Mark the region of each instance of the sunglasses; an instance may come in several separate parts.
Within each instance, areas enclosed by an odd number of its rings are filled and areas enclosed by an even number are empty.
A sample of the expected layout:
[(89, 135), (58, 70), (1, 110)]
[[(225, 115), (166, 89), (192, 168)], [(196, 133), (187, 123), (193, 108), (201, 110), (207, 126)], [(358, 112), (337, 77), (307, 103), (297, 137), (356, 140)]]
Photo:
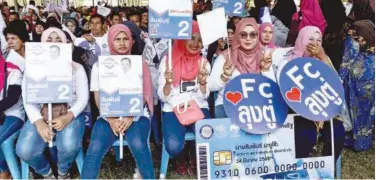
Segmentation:
[(248, 33), (244, 32), (240, 32), (240, 35), (241, 39), (247, 39), (247, 37), (250, 37), (252, 39), (256, 39), (258, 36), (259, 35), (255, 32)]

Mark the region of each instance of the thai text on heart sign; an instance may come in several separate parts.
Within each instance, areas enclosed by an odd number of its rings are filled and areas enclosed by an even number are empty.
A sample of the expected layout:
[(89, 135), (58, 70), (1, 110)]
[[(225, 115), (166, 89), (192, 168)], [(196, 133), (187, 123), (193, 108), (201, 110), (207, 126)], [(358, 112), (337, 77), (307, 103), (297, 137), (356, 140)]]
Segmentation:
[(329, 66), (319, 60), (312, 58), (297, 58), (287, 63), (281, 70), (279, 78), (279, 82), (281, 93), (289, 106), (297, 113), (310, 120), (317, 121), (324, 121), (329, 120), (336, 116), (341, 110), (344, 100), (344, 90), (340, 79), (337, 73)]
[(243, 74), (236, 77), (226, 84), (223, 97), (224, 101), (223, 103), (225, 111), (232, 122), (241, 128), (241, 129), (253, 134), (266, 134), (275, 131), (281, 127), (286, 119), (288, 110), (288, 107), (280, 93), (277, 83), (268, 78), (258, 74)]

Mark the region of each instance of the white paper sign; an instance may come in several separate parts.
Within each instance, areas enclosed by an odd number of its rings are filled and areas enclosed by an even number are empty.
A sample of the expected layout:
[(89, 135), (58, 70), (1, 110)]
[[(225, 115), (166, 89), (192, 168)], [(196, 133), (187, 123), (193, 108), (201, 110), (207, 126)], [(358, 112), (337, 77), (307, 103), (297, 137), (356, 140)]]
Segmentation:
[(106, 117), (136, 116), (143, 115), (143, 97), (142, 60), (142, 56), (99, 56), (99, 80), (100, 102), (100, 106), (101, 116)]
[(26, 63), (25, 67), (26, 89), (26, 103), (67, 103), (72, 101), (72, 78), (73, 74), (72, 67), (72, 49), (71, 44), (53, 43), (31, 43), (27, 42), (25, 46), (26, 52), (25, 51)]
[(97, 6), (97, 10), (98, 14), (99, 14), (105, 17), (109, 15), (111, 11), (112, 10), (108, 8), (103, 6)]
[(222, 7), (201, 15), (198, 15), (197, 18), (203, 43), (204, 46), (209, 45), (214, 42), (220, 38), (227, 37), (227, 22), (226, 20), (224, 8)]

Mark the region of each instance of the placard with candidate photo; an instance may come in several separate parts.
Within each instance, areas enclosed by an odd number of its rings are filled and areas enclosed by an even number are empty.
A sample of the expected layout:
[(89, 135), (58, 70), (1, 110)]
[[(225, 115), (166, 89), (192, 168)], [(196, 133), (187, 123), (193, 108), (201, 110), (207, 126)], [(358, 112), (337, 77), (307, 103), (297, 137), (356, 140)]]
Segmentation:
[(67, 103), (72, 101), (73, 74), (72, 65), (72, 48), (71, 44), (53, 43), (30, 43), (25, 44), (26, 51), (25, 54), (25, 69), (26, 91), (26, 103)]
[(192, 33), (192, 17), (193, 15), (192, 0), (149, 0), (149, 34), (150, 38), (157, 38), (180, 39), (191, 39)]
[(100, 108), (100, 112), (101, 116), (106, 117), (136, 116), (143, 115), (143, 88), (142, 67), (143, 69), (142, 60), (142, 56), (135, 56), (131, 55), (127, 56), (116, 55), (114, 56), (99, 56), (99, 78)]

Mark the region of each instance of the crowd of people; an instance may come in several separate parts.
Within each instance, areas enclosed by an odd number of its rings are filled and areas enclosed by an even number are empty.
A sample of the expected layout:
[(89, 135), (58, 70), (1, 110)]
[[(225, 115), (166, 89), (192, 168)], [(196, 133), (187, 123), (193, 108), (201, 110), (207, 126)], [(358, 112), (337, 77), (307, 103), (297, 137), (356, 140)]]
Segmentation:
[[(227, 26), (228, 37), (215, 42), (207, 47), (203, 47), (199, 24), (195, 21), (197, 15), (211, 11), (213, 6), (210, 1), (199, 0), (193, 7), (192, 38), (188, 40), (173, 40), (171, 57), (154, 56), (151, 61), (143, 61), (143, 82), (144, 114), (139, 117), (124, 117), (120, 122), (118, 117), (104, 118), (99, 115), (99, 77), (98, 64), (91, 51), (72, 44), (74, 101), (66, 106), (67, 112), (62, 116), (53, 118), (51, 130), (45, 116), (46, 106), (42, 104), (27, 104), (25, 100), (25, 81), (23, 77), (24, 70), (6, 60), (11, 49), (25, 59), (25, 42), (36, 42), (73, 43), (75, 39), (81, 37), (91, 43), (102, 37), (106, 39), (111, 55), (145, 55), (147, 42), (158, 43), (162, 39), (150, 39), (148, 35), (148, 7), (111, 7), (111, 14), (105, 17), (97, 13), (97, 7), (70, 7), (69, 13), (49, 12), (44, 11), (44, 7), (36, 7), (32, 0), (26, 8), (18, 7), (18, 11), (5, 3), (1, 4), (3, 34), (1, 39), (0, 74), (0, 145), (14, 133), (20, 131), (16, 147), (16, 155), (38, 174), (49, 179), (56, 178), (44, 151), (50, 141), (54, 139), (57, 149), (57, 178), (67, 179), (71, 177), (69, 171), (75, 158), (82, 147), (84, 139), (88, 139), (89, 144), (87, 148), (81, 178), (86, 179), (97, 178), (105, 155), (120, 135), (125, 135), (137, 166), (139, 177), (145, 179), (156, 179), (149, 141), (151, 130), (151, 121), (157, 121), (161, 124), (162, 134), (167, 152), (176, 160), (176, 169), (179, 175), (196, 174), (195, 148), (185, 142), (184, 136), (187, 129), (194, 129), (194, 124), (184, 125), (180, 123), (174, 109), (177, 105), (187, 101), (201, 109), (205, 119), (227, 117), (223, 107), (223, 95), (226, 84), (234, 77), (247, 73), (259, 73), (277, 82), (276, 72), (287, 62), (299, 57), (313, 57), (333, 68), (342, 79), (346, 97), (346, 104), (341, 115), (333, 121), (335, 156), (336, 160), (346, 145), (356, 151), (367, 151), (373, 146), (375, 118), (375, 43), (375, 4), (374, 0), (353, 0), (345, 4), (340, 0), (301, 0), (298, 6), (291, 0), (255, 0), (255, 6), (245, 10), (247, 17), (230, 17)], [(319, 130), (313, 121), (300, 117), (295, 120), (296, 157), (309, 157), (314, 150), (319, 131), (324, 142), (323, 155), (331, 155), (331, 130), (329, 122), (325, 122)], [(10, 179), (10, 174), (3, 153), (0, 153), (0, 179)], [(90, 106), (93, 120), (93, 128), (87, 128), (82, 113), (86, 106)], [(271, 21), (265, 22), (261, 16), (265, 9), (270, 13)], [(161, 112), (161, 118), (151, 118)], [(167, 58), (172, 58), (170, 66)]]

